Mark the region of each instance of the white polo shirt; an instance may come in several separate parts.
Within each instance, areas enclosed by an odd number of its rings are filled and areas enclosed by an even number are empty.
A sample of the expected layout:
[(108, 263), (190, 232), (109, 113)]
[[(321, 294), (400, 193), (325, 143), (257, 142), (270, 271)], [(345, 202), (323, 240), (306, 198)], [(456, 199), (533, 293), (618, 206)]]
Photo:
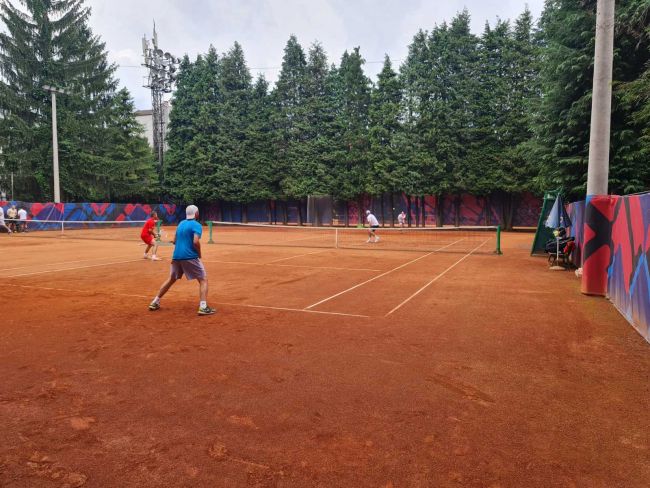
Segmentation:
[(4, 210), (1, 206), (0, 208), (0, 225), (5, 225), (5, 221)]
[(379, 223), (376, 217), (375, 217), (372, 213), (367, 215), (367, 221), (370, 226), (379, 226)]
[(20, 221), (24, 221), (27, 220), (27, 212), (26, 210), (21, 208), (18, 212), (18, 217)]

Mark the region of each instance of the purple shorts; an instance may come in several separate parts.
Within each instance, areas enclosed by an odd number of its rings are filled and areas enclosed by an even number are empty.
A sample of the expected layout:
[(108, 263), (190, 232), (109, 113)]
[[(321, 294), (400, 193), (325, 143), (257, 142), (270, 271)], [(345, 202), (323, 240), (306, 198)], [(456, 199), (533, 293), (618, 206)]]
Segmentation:
[(183, 260), (172, 260), (170, 274), (173, 279), (180, 279), (184, 274), (188, 280), (201, 279), (206, 279), (207, 274), (203, 264), (200, 259), (196, 258), (197, 259)]

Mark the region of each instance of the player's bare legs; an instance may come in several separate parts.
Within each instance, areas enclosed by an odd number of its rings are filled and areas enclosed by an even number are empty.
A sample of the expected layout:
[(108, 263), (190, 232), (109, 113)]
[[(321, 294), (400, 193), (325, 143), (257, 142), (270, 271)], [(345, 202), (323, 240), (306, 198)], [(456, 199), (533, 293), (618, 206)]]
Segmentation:
[(170, 275), (168, 279), (164, 282), (159, 291), (157, 295), (153, 300), (149, 306), (149, 310), (158, 310), (160, 307), (160, 299), (163, 297), (176, 281), (176, 278)]
[(206, 278), (204, 279), (199, 279), (199, 286), (200, 302), (207, 302), (208, 288), (208, 279)]

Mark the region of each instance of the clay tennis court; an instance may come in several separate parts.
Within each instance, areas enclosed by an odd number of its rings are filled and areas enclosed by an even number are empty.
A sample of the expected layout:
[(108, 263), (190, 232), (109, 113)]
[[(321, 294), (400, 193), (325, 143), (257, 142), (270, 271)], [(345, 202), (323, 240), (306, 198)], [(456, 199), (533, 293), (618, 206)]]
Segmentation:
[(437, 252), (429, 250), (396, 251), (380, 248), (321, 248), (279, 245), (275, 237), (256, 237), (253, 245), (203, 244), (204, 258), (210, 280), (210, 304), (219, 310), (215, 316), (197, 317), (197, 283), (180, 281), (162, 301), (162, 310), (151, 313), (146, 307), (167, 275), (172, 247), (161, 248), (162, 262), (145, 261), (136, 241), (64, 238), (40, 239), (29, 235), (1, 236), (2, 318), (0, 329), (0, 485), (10, 487), (158, 487), (162, 486), (221, 487), (645, 487), (650, 479), (650, 357), (647, 344), (605, 299), (582, 296), (572, 273), (549, 273), (544, 259), (528, 257), (532, 235), (514, 233), (503, 236), (501, 257), (472, 246)]

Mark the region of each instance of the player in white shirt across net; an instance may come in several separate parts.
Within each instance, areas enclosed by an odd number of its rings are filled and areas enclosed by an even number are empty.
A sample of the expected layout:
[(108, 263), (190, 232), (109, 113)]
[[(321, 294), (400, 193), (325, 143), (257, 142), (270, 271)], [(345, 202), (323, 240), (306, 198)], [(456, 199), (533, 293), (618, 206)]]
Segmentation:
[(369, 231), (368, 233), (369, 237), (367, 243), (373, 243), (379, 242), (380, 238), (376, 234), (376, 229), (379, 228), (379, 223), (376, 217), (372, 214), (370, 210), (366, 210), (366, 219), (369, 226)]
[(400, 228), (403, 228), (405, 226), (406, 222), (406, 214), (403, 210), (398, 216), (398, 224)]

